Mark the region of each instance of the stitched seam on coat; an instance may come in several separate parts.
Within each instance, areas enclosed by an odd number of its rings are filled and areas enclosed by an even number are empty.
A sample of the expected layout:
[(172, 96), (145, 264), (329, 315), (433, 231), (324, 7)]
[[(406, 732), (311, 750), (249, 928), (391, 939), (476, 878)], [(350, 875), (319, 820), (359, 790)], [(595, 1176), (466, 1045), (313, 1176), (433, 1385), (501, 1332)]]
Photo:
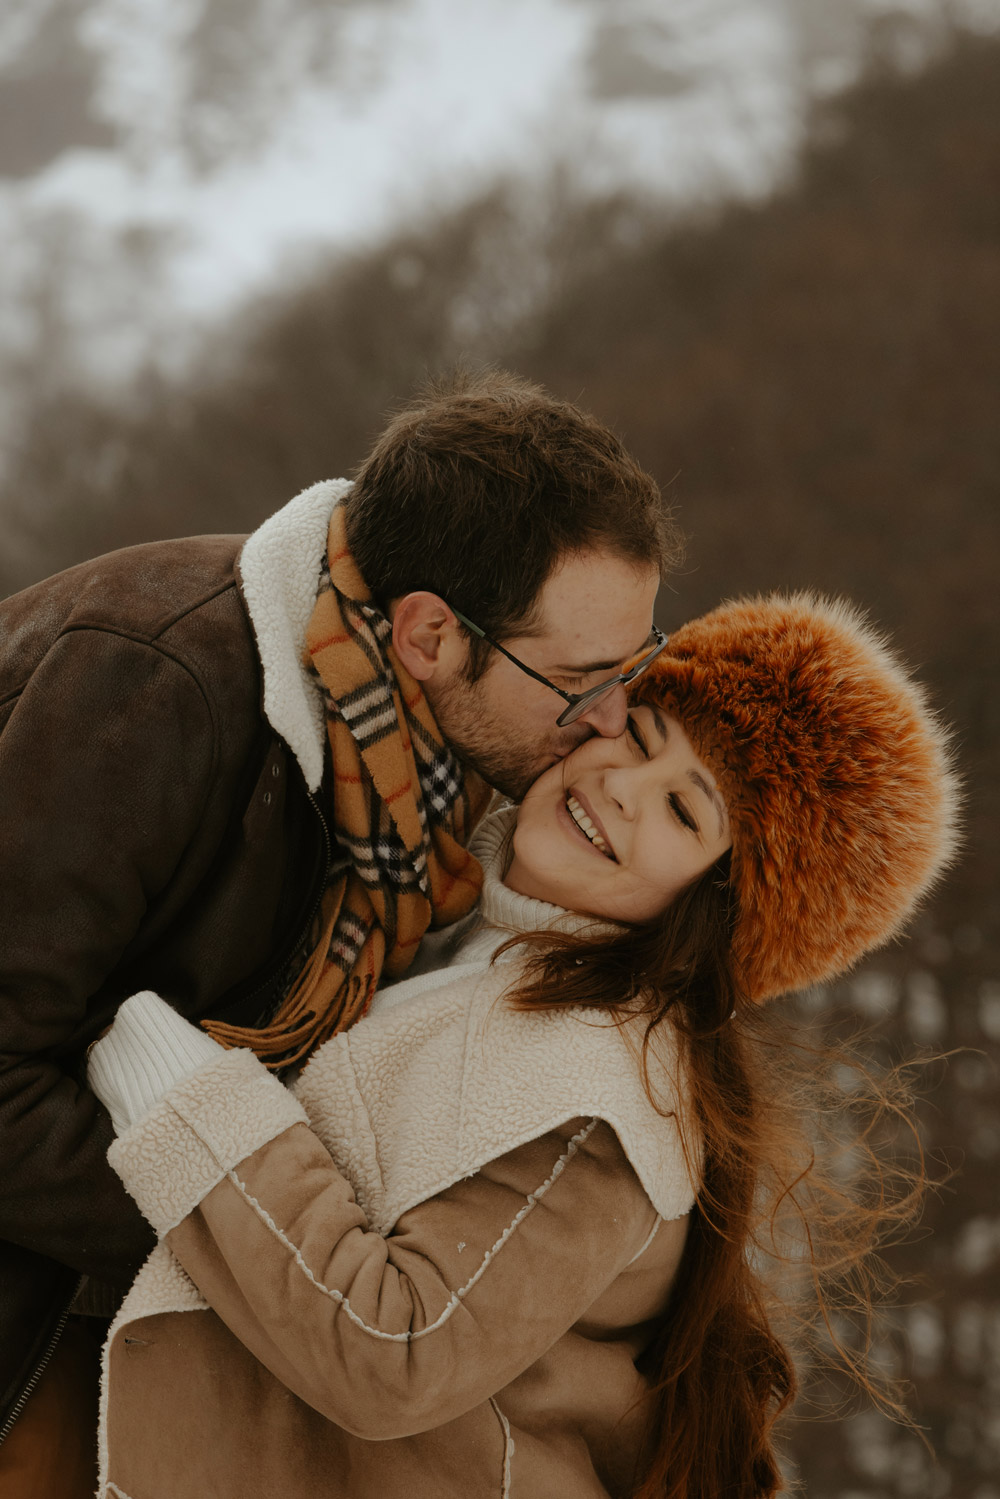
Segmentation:
[(491, 1397), (489, 1402), (500, 1422), (504, 1438), (504, 1462), (503, 1467), (501, 1499), (509, 1499), (511, 1492), (511, 1460), (514, 1450), (514, 1445), (508, 1420), (497, 1404), (495, 1398)]
[(628, 1267), (635, 1263), (645, 1252), (649, 1248), (656, 1236), (663, 1220), (659, 1215), (658, 1215), (650, 1232), (645, 1242), (628, 1263)]
[(601, 1121), (593, 1117), (586, 1126), (570, 1139), (564, 1152), (557, 1160), (548, 1178), (525, 1199), (525, 1203), (484, 1256), (478, 1268), (464, 1285), (453, 1292), (438, 1318), (426, 1327), (415, 1332), (390, 1333), (369, 1325), (354, 1311), (343, 1291), (327, 1286), (314, 1275), (298, 1248), (286, 1235), (232, 1170), (227, 1173), (228, 1178), (265, 1225), (291, 1253), (295, 1263), (315, 1289), (338, 1303), (351, 1321), (363, 1331), (380, 1340), (396, 1342), (413, 1342), (437, 1330), (449, 1320), (463, 1299), (478, 1282), (492, 1261), (563, 1172), (567, 1164)]
[[(145, 635), (112, 624), (96, 623), (88, 624), (82, 619), (63, 629), (54, 645), (77, 634), (97, 633), (112, 639), (123, 640), (153, 653), (161, 660), (176, 666), (196, 688), (201, 699), (213, 731), (213, 755), (212, 772), (214, 776), (216, 766), (219, 725), (213, 697), (198, 674), (187, 660), (175, 650), (160, 642), (159, 636)], [(206, 600), (199, 603), (186, 612), (192, 612)], [(234, 586), (231, 578), (224, 588)], [(183, 615), (170, 622), (175, 625)]]

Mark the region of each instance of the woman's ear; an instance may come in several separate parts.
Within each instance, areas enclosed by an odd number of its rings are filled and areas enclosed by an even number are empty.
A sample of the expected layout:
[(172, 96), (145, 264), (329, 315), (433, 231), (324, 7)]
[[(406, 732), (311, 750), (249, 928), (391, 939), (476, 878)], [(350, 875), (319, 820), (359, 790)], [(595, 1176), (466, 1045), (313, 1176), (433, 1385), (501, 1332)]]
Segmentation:
[(405, 594), (391, 605), (393, 647), (399, 660), (414, 679), (424, 681), (451, 673), (461, 662), (467, 648), (461, 637), (454, 614), (442, 598), (432, 593), (422, 591)]

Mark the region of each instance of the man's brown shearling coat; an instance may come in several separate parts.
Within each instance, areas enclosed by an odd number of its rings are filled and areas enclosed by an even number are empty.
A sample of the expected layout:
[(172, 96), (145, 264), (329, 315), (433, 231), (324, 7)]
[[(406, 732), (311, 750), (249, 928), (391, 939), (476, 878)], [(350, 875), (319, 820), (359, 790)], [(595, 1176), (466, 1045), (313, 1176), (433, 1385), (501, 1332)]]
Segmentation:
[(42, 1357), (83, 1274), (126, 1286), (153, 1243), (147, 1226), (105, 1161), (112, 1134), (106, 1113), (80, 1083), (83, 1053), (129, 994), (152, 987), (194, 1020), (210, 1015), (252, 1024), (274, 997), (273, 982), (302, 934), (323, 881), (326, 834), (294, 757), (261, 713), (261, 664), (235, 566), (243, 537), (216, 536), (133, 547), (73, 568), (0, 603), (0, 1122), (4, 1143), (0, 1183), (0, 1430)]

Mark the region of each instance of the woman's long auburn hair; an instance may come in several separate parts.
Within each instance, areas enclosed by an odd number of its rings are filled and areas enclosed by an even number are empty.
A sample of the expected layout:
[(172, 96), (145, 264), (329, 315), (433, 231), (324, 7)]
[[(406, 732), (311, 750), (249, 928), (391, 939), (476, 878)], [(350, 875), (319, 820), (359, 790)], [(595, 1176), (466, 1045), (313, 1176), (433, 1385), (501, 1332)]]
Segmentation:
[[(882, 1409), (906, 1420), (894, 1386), (868, 1363), (875, 1307), (886, 1276), (877, 1252), (899, 1226), (913, 1222), (922, 1196), (923, 1170), (885, 1160), (878, 1144), (880, 1120), (904, 1121), (915, 1139), (903, 1071), (877, 1079), (851, 1048), (795, 1042), (786, 1017), (744, 999), (730, 951), (735, 917), (726, 855), (656, 919), (623, 931), (574, 934), (532, 933), (505, 944), (525, 948), (525, 968), (510, 1002), (525, 1011), (575, 1005), (604, 1010), (618, 1025), (643, 1027), (641, 1062), (647, 1093), (662, 1113), (651, 1078), (650, 1049), (659, 1027), (672, 1026), (684, 1057), (687, 1119), (677, 1121), (698, 1193), (676, 1282), (640, 1366), (652, 1389), (647, 1441), (638, 1463), (632, 1499), (770, 1499), (782, 1485), (773, 1428), (798, 1391), (793, 1352), (841, 1367)], [(845, 1065), (871, 1085), (853, 1092), (849, 1106), (866, 1117), (844, 1137), (844, 1097), (833, 1081), (834, 1070)], [(855, 1332), (853, 1340), (839, 1331), (846, 1318)]]

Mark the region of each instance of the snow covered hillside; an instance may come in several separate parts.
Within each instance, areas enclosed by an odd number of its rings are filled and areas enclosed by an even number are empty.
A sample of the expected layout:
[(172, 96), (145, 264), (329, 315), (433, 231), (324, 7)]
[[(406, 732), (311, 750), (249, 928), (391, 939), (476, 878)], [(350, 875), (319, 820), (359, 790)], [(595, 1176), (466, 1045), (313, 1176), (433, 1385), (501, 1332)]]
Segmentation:
[(575, 190), (587, 194), (628, 186), (658, 202), (679, 204), (766, 192), (793, 164), (809, 98), (851, 80), (873, 23), (881, 26), (898, 62), (919, 66), (948, 13), (988, 29), (1000, 24), (1000, 0), (640, 0), (169, 0), (5, 0), (0, 16), (0, 382), (10, 416), (33, 389), (74, 378), (122, 381), (148, 359), (169, 367), (187, 356), (214, 321), (323, 250), (363, 246), (408, 218), (457, 205), (501, 176), (538, 185), (558, 164)]

